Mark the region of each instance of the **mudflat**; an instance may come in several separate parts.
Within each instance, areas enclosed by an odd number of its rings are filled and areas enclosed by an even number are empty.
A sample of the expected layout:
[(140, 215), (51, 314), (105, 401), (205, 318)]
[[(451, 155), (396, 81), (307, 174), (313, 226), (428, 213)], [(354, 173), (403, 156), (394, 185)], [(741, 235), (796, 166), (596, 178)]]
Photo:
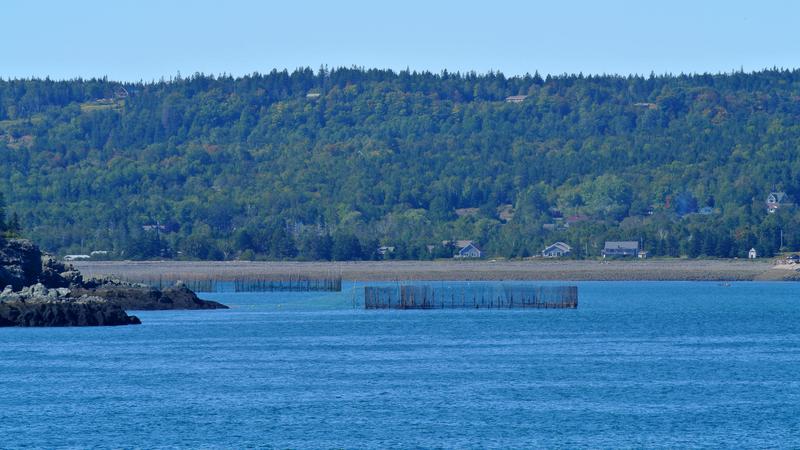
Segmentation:
[(73, 263), (85, 275), (116, 275), (128, 279), (210, 279), (225, 280), (290, 275), (323, 276), (340, 276), (346, 280), (392, 281), (396, 280), (546, 280), (603, 281), (727, 281), (770, 280), (781, 281), (800, 280), (800, 266), (781, 264), (769, 259), (741, 260), (638, 259), (634, 260), (528, 260), (524, 261), (482, 260), (317, 262), (187, 261), (83, 261)]

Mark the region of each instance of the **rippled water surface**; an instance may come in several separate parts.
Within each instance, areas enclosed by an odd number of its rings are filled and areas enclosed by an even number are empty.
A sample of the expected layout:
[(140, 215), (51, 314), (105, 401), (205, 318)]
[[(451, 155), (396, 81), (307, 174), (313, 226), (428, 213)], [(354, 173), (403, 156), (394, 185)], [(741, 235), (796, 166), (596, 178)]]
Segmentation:
[(492, 447), (800, 447), (800, 283), (734, 283), (730, 288), (713, 283), (579, 283), (579, 310), (488, 310), (366, 311), (352, 308), (352, 284), (339, 293), (205, 294), (232, 307), (228, 311), (138, 312), (142, 326), (103, 328), (35, 329), (0, 329), (0, 447), (277, 447), (281, 448)]

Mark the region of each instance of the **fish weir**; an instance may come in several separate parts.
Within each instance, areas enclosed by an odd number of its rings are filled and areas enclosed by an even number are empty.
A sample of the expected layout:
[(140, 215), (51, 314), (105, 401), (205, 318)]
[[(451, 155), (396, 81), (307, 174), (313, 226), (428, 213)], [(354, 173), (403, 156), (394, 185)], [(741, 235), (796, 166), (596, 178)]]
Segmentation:
[(539, 286), (510, 284), (470, 286), (456, 285), (442, 286), (405, 284), (396, 286), (365, 286), (364, 291), (364, 309), (444, 309), (467, 308), (507, 309), (520, 308), (555, 309), (576, 309), (578, 305), (578, 286)]
[(165, 274), (157, 278), (143, 279), (120, 278), (126, 281), (148, 285), (155, 288), (162, 289), (179, 284), (185, 286), (194, 291), (207, 293), (218, 292), (290, 292), (319, 291), (342, 292), (342, 276), (314, 277), (301, 274), (294, 274), (280, 275), (268, 278), (264, 277), (231, 276), (210, 278), (190, 277), (178, 275)]
[(321, 278), (313, 278), (301, 276), (288, 276), (283, 278), (271, 279), (234, 280), (234, 288), (235, 292), (263, 292), (286, 291), (298, 292), (303, 291), (320, 291), (341, 292), (342, 288), (342, 282), (341, 277)]

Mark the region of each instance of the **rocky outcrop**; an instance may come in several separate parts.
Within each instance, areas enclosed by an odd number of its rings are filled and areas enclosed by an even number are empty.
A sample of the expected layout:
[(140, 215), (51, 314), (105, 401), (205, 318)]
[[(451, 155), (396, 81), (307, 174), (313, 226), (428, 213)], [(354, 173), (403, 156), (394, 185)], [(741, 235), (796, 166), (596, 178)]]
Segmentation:
[(112, 277), (91, 277), (85, 280), (79, 272), (71, 265), (63, 263), (46, 254), (42, 259), (42, 272), (41, 277), (45, 285), (52, 287), (69, 287), (77, 295), (87, 295), (102, 298), (121, 307), (126, 310), (170, 310), (225, 309), (229, 307), (217, 302), (199, 299), (193, 291), (181, 285), (161, 290), (149, 286), (145, 284), (128, 282)]
[(53, 256), (46, 254), (41, 257), (41, 272), (39, 275), (39, 281), (46, 286), (53, 288), (76, 286), (81, 286), (83, 283), (83, 278), (80, 272), (71, 265), (63, 263)]
[(94, 276), (87, 279), (82, 283), (82, 287), (86, 289), (96, 289), (102, 287), (125, 287), (150, 288), (148, 284), (128, 282), (112, 276)]
[(205, 309), (225, 309), (229, 307), (217, 302), (199, 299), (194, 292), (184, 286), (177, 286), (161, 290), (150, 287), (121, 282), (115, 283), (105, 283), (93, 288), (76, 289), (76, 293), (102, 298), (127, 310), (163, 310), (184, 309), (188, 310)]
[(0, 237), (0, 287), (11, 286), (16, 290), (22, 289), (23, 287), (32, 285), (38, 282), (42, 270), (41, 261), (42, 255), (38, 247), (30, 241), (22, 239), (10, 239), (6, 240)]
[(94, 278), (87, 280), (72, 265), (63, 263), (50, 255), (43, 255), (37, 246), (28, 240), (20, 239), (5, 240), (0, 237), (0, 287), (7, 286), (0, 294), (0, 326), (78, 326), (138, 324), (140, 319), (128, 315), (124, 310), (214, 309), (228, 308), (220, 303), (200, 299), (188, 288), (181, 286), (160, 290), (145, 285), (127, 282), (111, 278)]
[(33, 327), (92, 326), (106, 326), (140, 324), (140, 320), (134, 316), (130, 316), (119, 306), (97, 297), (86, 296), (74, 297), (69, 289), (65, 288), (48, 289), (43, 284), (37, 284), (15, 292), (9, 285), (0, 295), (0, 327), (18, 326)]

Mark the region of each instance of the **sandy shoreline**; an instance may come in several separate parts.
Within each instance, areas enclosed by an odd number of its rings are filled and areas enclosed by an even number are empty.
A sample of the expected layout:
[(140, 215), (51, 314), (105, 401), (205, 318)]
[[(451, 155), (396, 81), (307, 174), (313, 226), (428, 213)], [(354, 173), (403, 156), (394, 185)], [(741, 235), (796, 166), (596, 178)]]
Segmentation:
[(73, 264), (86, 275), (116, 275), (129, 279), (152, 279), (162, 277), (188, 280), (195, 279), (234, 279), (238, 277), (250, 277), (301, 274), (313, 276), (340, 275), (346, 280), (372, 281), (405, 280), (548, 280), (581, 281), (743, 281), (751, 280), (776, 281), (800, 280), (800, 273), (793, 267), (775, 266), (773, 260), (706, 260), (652, 259), (648, 260), (604, 261), (543, 260), (527, 261), (438, 261), (326, 262), (166, 261), (131, 261), (77, 262)]

